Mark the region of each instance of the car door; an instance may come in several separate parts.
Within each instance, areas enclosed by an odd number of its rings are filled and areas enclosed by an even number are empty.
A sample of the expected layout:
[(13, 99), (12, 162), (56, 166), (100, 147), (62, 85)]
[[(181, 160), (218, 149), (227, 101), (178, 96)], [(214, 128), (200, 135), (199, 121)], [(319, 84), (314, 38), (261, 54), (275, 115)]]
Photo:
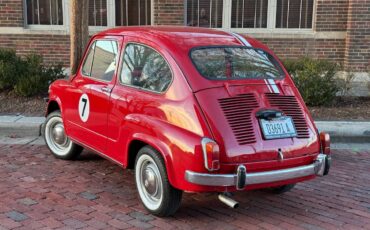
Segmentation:
[(119, 76), (117, 76), (117, 83), (111, 94), (111, 106), (108, 118), (108, 145), (107, 149), (110, 155), (114, 157), (118, 162), (123, 162), (125, 156), (122, 151), (127, 144), (127, 138), (133, 132), (139, 132), (138, 120), (132, 119), (130, 115), (153, 116), (164, 119), (166, 115), (161, 112), (161, 101), (166, 99), (164, 93), (168, 88), (172, 81), (172, 72), (170, 67), (166, 60), (155, 45), (149, 46), (144, 43), (139, 43), (135, 38), (126, 36), (125, 41), (126, 45), (122, 55), (120, 66)]
[(110, 95), (115, 83), (116, 69), (119, 58), (119, 52), (123, 39), (119, 36), (99, 36), (91, 43), (80, 71), (74, 80), (77, 94), (73, 100), (72, 106), (75, 106), (74, 112), (68, 120), (73, 123), (73, 127), (68, 130), (69, 136), (74, 139), (92, 149), (104, 154), (106, 153), (107, 141), (107, 120)]

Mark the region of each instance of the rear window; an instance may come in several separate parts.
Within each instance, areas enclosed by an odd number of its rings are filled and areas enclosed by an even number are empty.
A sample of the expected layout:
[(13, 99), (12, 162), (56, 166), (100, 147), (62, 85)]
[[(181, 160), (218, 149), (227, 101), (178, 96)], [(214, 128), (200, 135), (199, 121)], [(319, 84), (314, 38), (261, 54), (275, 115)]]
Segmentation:
[(190, 56), (195, 66), (201, 75), (209, 79), (214, 80), (237, 79), (280, 79), (284, 78), (284, 73), (275, 59), (268, 53), (262, 50), (246, 47), (203, 47), (194, 49), (191, 51)]

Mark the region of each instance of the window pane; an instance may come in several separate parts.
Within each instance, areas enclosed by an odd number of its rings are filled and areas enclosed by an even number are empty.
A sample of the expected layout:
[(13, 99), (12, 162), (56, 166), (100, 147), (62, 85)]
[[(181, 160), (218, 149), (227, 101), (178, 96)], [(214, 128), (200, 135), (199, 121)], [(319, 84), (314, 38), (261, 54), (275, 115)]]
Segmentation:
[(268, 4), (268, 0), (233, 0), (232, 3), (231, 28), (267, 28), (267, 20)]
[(26, 1), (27, 13), (27, 23), (31, 25), (33, 24), (46, 25), (63, 25), (63, 11), (62, 0), (28, 0)]
[(276, 26), (276, 28), (312, 28), (313, 6), (314, 0), (277, 0)]
[(101, 80), (107, 81), (111, 81), (113, 77), (116, 67), (116, 61), (118, 50), (118, 46), (116, 41), (103, 40), (99, 40), (96, 42), (91, 71), (91, 77), (94, 78)]
[(150, 25), (151, 23), (151, 0), (115, 0), (116, 14), (116, 25), (119, 26), (144, 25)]
[(187, 0), (187, 25), (190, 26), (204, 27), (221, 28), (222, 26), (223, 1), (224, 0)]
[(89, 0), (89, 25), (92, 26), (107, 26), (107, 0)]
[(235, 47), (226, 47), (214, 48), (201, 48), (191, 51), (191, 57), (196, 67), (201, 75), (212, 80), (235, 79), (281, 79), (284, 74), (277, 62), (271, 55), (261, 50), (243, 47), (239, 48)]
[(87, 55), (83, 65), (82, 70), (83, 75), (88, 76), (90, 76), (92, 63), (93, 61), (94, 54), (95, 48), (95, 43), (97, 42), (94, 42), (91, 46), (88, 52), (88, 55)]
[(170, 68), (164, 58), (158, 53), (154, 50), (148, 47), (141, 45), (134, 44), (130, 44), (126, 47), (125, 54), (123, 60), (123, 65), (120, 79), (123, 84), (131, 85), (149, 90), (158, 92), (162, 92), (166, 90), (170, 84), (172, 79), (172, 74)]

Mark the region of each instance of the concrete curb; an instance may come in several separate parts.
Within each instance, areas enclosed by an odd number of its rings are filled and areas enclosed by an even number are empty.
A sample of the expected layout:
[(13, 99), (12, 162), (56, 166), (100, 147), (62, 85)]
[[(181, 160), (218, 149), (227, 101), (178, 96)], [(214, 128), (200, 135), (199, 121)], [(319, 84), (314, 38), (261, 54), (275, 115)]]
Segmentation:
[[(316, 125), (319, 131), (323, 131), (328, 132), (331, 136), (333, 143), (370, 143), (370, 121), (315, 121)], [(46, 119), (43, 117), (35, 117), (13, 116), (0, 116), (0, 136), (11, 136), (28, 137), (33, 136), (33, 137), (41, 135), (41, 126)]]
[(319, 131), (324, 131), (329, 133), (333, 142), (340, 143), (370, 143), (370, 121), (314, 121)]
[(0, 116), (0, 135), (3, 136), (10, 136), (29, 137), (33, 136), (33, 137), (42, 135), (41, 134), (41, 126), (45, 119), (44, 117), (34, 117), (14, 116)]

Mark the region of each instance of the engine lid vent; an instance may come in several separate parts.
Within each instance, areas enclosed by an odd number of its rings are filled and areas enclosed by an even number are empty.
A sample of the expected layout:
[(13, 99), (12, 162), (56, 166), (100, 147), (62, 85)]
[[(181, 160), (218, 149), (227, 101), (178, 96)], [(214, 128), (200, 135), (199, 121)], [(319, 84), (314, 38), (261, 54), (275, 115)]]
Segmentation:
[(218, 100), (222, 109), (231, 128), (239, 145), (251, 144), (256, 142), (252, 120), (252, 110), (259, 106), (254, 94), (249, 94), (241, 94), (234, 97), (220, 99)]
[(297, 133), (297, 138), (309, 138), (309, 133), (307, 125), (304, 114), (298, 102), (294, 96), (287, 96), (270, 93), (266, 94), (266, 95), (268, 99), (271, 106), (276, 107), (282, 111), (288, 116), (291, 116), (293, 120)]

